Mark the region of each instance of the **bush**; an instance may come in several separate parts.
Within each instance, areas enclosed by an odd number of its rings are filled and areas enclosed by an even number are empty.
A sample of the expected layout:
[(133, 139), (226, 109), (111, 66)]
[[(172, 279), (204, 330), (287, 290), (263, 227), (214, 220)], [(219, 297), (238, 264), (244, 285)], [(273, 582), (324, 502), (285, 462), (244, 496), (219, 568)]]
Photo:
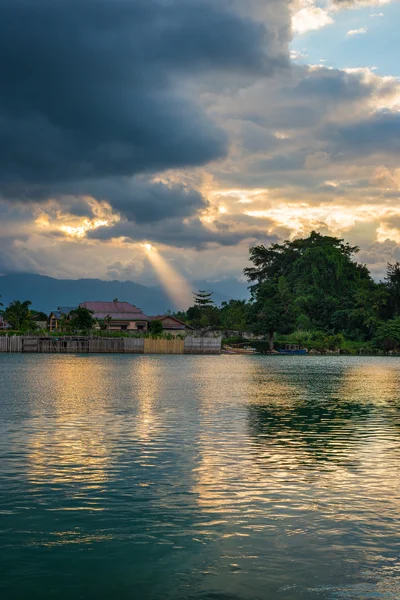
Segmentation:
[(386, 352), (390, 351), (399, 350), (400, 346), (400, 317), (387, 321), (379, 325), (374, 336), (373, 340), (373, 344), (375, 347), (385, 351)]
[(232, 337), (225, 338), (222, 340), (222, 344), (227, 345), (238, 344), (245, 343), (248, 341), (241, 336), (234, 336)]

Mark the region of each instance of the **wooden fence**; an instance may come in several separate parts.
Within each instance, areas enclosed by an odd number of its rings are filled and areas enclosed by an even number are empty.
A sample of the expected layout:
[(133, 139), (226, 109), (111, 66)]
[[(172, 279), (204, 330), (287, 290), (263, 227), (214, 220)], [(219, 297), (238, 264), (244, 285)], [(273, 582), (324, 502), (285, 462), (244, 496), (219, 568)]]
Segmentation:
[(221, 354), (221, 338), (202, 338), (188, 337), (183, 340), (177, 338), (173, 340), (145, 338), (119, 338), (63, 337), (57, 338), (53, 337), (7, 336), (0, 336), (0, 353), (20, 352), (27, 353), (98, 353), (141, 354)]
[(184, 354), (184, 341), (180, 339), (175, 339), (171, 340), (146, 338), (144, 341), (144, 354)]
[(0, 352), (22, 352), (22, 337), (13, 336), (13, 337), (4, 336), (0, 336)]

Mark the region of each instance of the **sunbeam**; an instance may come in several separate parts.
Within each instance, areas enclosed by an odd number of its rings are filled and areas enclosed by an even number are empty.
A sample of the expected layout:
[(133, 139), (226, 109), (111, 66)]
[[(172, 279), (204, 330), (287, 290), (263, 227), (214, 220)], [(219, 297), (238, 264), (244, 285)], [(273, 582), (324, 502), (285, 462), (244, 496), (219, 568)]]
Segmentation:
[(164, 257), (160, 253), (155, 247), (148, 243), (142, 244), (147, 256), (153, 267), (164, 289), (173, 302), (175, 307), (179, 309), (186, 309), (192, 304), (193, 300), (192, 291), (189, 285), (182, 275), (178, 273)]

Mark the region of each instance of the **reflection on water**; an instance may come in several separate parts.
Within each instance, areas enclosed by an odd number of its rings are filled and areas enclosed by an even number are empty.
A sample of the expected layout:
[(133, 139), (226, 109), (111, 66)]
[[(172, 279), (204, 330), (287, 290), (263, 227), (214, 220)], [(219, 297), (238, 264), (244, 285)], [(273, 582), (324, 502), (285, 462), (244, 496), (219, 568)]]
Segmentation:
[(10, 356), (0, 356), (0, 548), (1, 556), (0, 591), (5, 598), (132, 598), (272, 600), (327, 599), (398, 599), (400, 595), (399, 530), (400, 493), (400, 364), (396, 358), (295, 357), (67, 356)]

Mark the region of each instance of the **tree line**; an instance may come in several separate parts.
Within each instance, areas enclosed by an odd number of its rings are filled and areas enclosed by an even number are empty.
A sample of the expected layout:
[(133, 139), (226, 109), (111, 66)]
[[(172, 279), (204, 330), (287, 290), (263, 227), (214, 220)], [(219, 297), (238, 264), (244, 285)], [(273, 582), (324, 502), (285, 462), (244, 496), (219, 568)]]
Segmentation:
[[(389, 264), (383, 281), (375, 282), (366, 265), (355, 260), (360, 249), (339, 238), (312, 232), (308, 237), (266, 245), (259, 245), (250, 249), (250, 266), (244, 269), (244, 274), (248, 281), (251, 294), (249, 301), (233, 299), (218, 306), (214, 303), (211, 292), (202, 289), (194, 295), (194, 304), (185, 311), (174, 313), (176, 317), (197, 329), (210, 328), (235, 332), (239, 337), (249, 333), (260, 337), (271, 350), (275, 343), (284, 341), (315, 349), (340, 349), (354, 351), (358, 349), (391, 351), (400, 349), (400, 263)], [(36, 322), (47, 319), (46, 315), (32, 311), (30, 301), (15, 301), (2, 311), (3, 316), (13, 329), (21, 332), (34, 330)], [(95, 324), (92, 313), (84, 308), (78, 308), (63, 318), (62, 327), (71, 331), (91, 330)], [(162, 323), (155, 321), (150, 325), (153, 335), (161, 335)], [(98, 324), (101, 329), (110, 329), (110, 318)]]
[(250, 249), (250, 266), (243, 270), (248, 281), (251, 297), (249, 301), (231, 300), (218, 307), (213, 303), (211, 294), (203, 291), (196, 294), (193, 306), (177, 315), (195, 327), (209, 327), (233, 330), (242, 334), (249, 332), (263, 338), (272, 350), (276, 338), (319, 349), (356, 348), (379, 349), (387, 351), (400, 349), (400, 263), (388, 264), (385, 279), (379, 282), (374, 281), (366, 265), (355, 260), (360, 249), (347, 243), (342, 239), (313, 232), (308, 237), (273, 244), (269, 246), (259, 245)]

